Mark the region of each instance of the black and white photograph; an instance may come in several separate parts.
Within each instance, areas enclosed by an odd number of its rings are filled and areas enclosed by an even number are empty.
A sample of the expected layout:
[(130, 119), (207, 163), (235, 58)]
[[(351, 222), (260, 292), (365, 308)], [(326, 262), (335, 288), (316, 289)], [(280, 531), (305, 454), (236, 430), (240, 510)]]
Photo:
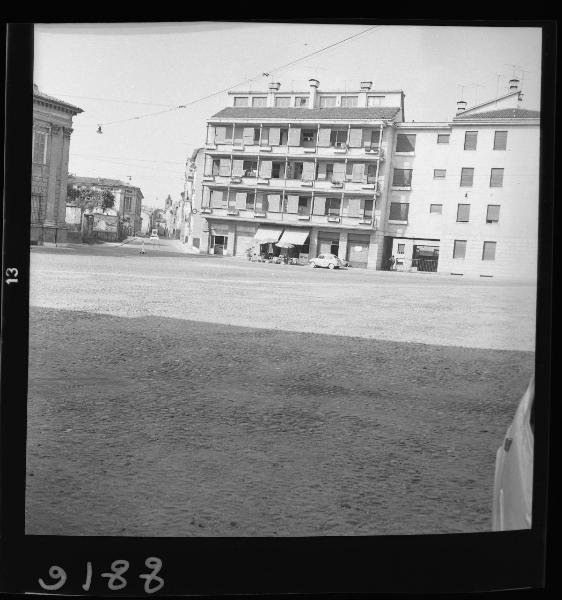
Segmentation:
[(218, 538), (378, 536), (475, 533), (531, 529), (533, 509), (534, 404), (539, 221), (542, 32), (540, 27), (217, 21), (158, 23), (35, 23), (34, 33), (25, 515), (25, 535)]

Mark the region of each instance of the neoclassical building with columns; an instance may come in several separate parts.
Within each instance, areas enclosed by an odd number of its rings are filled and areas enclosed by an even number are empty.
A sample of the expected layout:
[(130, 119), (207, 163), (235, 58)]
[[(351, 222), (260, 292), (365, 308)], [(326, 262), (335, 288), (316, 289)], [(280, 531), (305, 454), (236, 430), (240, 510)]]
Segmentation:
[(34, 84), (33, 95), (33, 132), (30, 240), (32, 244), (58, 244), (66, 242), (66, 228), (65, 219), (69, 149), (73, 117), (82, 112), (80, 108), (45, 94), (39, 90), (38, 86)]

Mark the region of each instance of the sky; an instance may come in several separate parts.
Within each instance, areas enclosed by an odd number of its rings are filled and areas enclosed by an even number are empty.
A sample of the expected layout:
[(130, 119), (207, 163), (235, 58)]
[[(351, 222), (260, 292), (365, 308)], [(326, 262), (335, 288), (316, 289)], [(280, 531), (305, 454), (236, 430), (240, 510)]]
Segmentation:
[[(184, 189), (185, 162), (194, 150), (204, 144), (207, 119), (230, 103), (225, 89), (266, 90), (269, 81), (281, 82), (281, 91), (308, 90), (308, 78), (320, 80), (320, 90), (357, 89), (360, 81), (373, 81), (373, 90), (403, 90), (405, 94), (405, 117), (407, 121), (445, 121), (453, 118), (457, 101), (464, 98), (470, 106), (508, 93), (508, 82), (515, 74), (521, 81), (524, 94), (522, 108), (540, 109), (541, 28), (507, 27), (317, 24), (189, 22), (183, 23), (35, 24), (34, 81), (41, 91), (82, 108), (84, 112), (75, 117), (70, 147), (69, 172), (78, 175), (119, 179), (141, 188), (146, 206), (162, 207), (168, 195), (177, 200)], [(302, 57), (307, 57), (290, 66), (279, 68)], [(96, 133), (100, 123), (104, 134)], [(143, 116), (170, 109), (162, 114)]]

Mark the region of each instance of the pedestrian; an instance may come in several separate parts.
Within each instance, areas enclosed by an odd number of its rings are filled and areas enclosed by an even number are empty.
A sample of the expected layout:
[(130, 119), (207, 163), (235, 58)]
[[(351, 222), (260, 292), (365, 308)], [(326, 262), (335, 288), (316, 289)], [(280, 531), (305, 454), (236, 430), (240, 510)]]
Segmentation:
[(389, 260), (390, 265), (390, 269), (388, 270), (395, 270), (395, 259), (394, 255), (392, 255)]
[(141, 254), (145, 254), (145, 243), (143, 238), (141, 248), (139, 252)]

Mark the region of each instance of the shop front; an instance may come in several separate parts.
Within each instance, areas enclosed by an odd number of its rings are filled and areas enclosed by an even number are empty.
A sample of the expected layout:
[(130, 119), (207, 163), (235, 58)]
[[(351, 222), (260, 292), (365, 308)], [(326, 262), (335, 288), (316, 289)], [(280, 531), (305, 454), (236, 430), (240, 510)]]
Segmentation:
[(287, 260), (287, 262), (297, 262), (300, 264), (308, 264), (309, 254), (309, 241), (310, 229), (294, 228), (285, 228), (282, 235), (276, 246), (281, 249), (281, 253)]
[(317, 251), (317, 255), (326, 254), (333, 254), (338, 256), (340, 239), (340, 232), (336, 230), (336, 231), (318, 231)]
[(232, 236), (228, 222), (226, 223), (212, 222), (214, 223), (209, 223), (209, 254), (222, 255), (227, 255), (230, 248), (229, 243), (232, 245)]
[(280, 250), (276, 245), (280, 238), (283, 230), (282, 227), (260, 226), (254, 235), (253, 254), (262, 259), (270, 259), (280, 254)]
[(370, 243), (370, 234), (359, 234), (351, 233), (348, 235), (347, 254), (346, 258), (352, 267), (363, 268), (367, 268)]

